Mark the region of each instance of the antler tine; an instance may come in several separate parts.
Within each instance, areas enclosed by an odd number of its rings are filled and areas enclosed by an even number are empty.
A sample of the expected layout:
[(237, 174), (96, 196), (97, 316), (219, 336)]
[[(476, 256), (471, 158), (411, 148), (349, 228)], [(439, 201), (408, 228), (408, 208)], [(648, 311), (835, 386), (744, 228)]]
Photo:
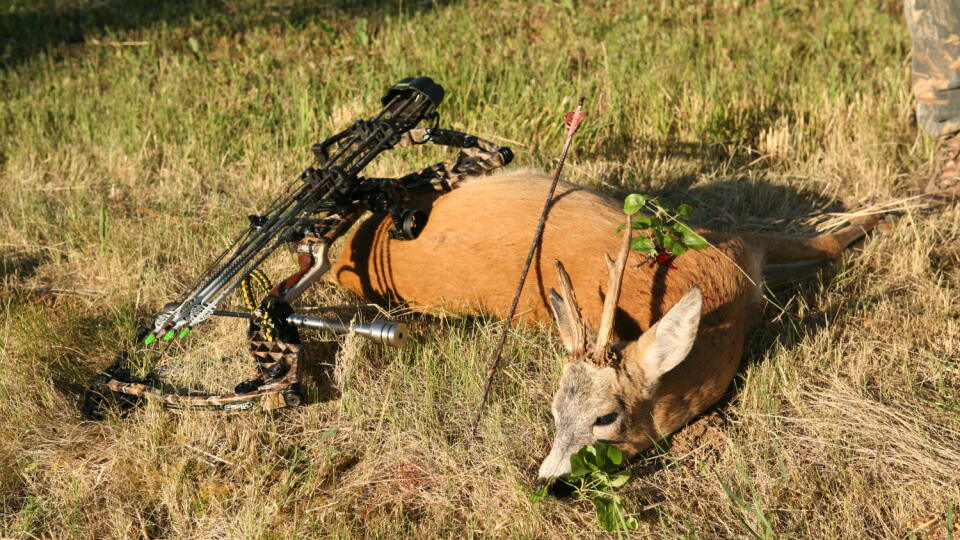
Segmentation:
[(623, 276), (629, 252), (632, 234), (632, 216), (628, 215), (620, 248), (616, 261), (612, 261), (608, 255), (604, 254), (609, 276), (606, 297), (604, 303), (597, 337), (592, 355), (595, 362), (600, 363), (606, 363), (607, 350), (612, 334), (615, 316), (621, 290)]
[(571, 357), (581, 357), (586, 353), (588, 332), (579, 307), (570, 278), (563, 265), (559, 260), (555, 261), (561, 293), (570, 323), (571, 339)]

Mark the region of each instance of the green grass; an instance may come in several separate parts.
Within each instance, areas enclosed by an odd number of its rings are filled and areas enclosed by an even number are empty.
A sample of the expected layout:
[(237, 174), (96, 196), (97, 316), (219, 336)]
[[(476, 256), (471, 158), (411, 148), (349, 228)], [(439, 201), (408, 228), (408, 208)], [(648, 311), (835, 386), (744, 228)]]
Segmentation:
[[(590, 505), (548, 499), (534, 508), (527, 502), (536, 468), (551, 444), (549, 401), (559, 373), (560, 347), (549, 331), (521, 330), (512, 339), (475, 447), (464, 443), (501, 322), (403, 316), (421, 335), (407, 350), (385, 350), (351, 339), (338, 348), (315, 337), (313, 361), (333, 363), (338, 398), (271, 415), (176, 414), (148, 406), (126, 418), (94, 423), (82, 421), (77, 408), (86, 378), (109, 362), (136, 322), (179, 293), (276, 190), (311, 162), (309, 146), (375, 109), (383, 89), (404, 76), (427, 74), (448, 88), (440, 124), (512, 145), (518, 165), (551, 168), (563, 141), (562, 116), (584, 92), (588, 114), (566, 168), (568, 179), (616, 195), (636, 191), (696, 206), (695, 223), (722, 230), (811, 232), (825, 213), (904, 197), (923, 184), (932, 146), (914, 127), (908, 77), (909, 42), (898, 2), (716, 1), (596, 2), (324, 2), (196, 0), (167, 3), (69, 0), (29, 2), (0, 0), (0, 478), (0, 537), (61, 537), (501, 536), (553, 538), (602, 535)], [(871, 241), (833, 277), (780, 295), (782, 306), (756, 334), (730, 400), (636, 464), (637, 477), (619, 492), (647, 537), (743, 537), (767, 531), (794, 537), (904, 537), (910, 521), (957, 506), (960, 433), (957, 362), (960, 212), (952, 209), (928, 216), (907, 211), (896, 230)], [(238, 327), (203, 328), (212, 344), (189, 362), (170, 360), (170, 374), (199, 385), (226, 386), (243, 378), (242, 365), (210, 363), (238, 353)], [(419, 148), (388, 154), (372, 168), (383, 174), (408, 172), (444, 154)], [(320, 285), (304, 301), (312, 306), (354, 301), (333, 285)], [(266, 266), (274, 278), (293, 266), (280, 255)]]

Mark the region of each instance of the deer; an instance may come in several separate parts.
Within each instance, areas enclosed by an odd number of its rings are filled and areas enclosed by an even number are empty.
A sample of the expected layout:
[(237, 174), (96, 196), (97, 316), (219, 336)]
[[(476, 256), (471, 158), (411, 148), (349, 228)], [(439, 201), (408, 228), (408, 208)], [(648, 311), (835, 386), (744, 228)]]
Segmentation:
[[(822, 266), (839, 258), (847, 247), (863, 238), (879, 221), (876, 215), (856, 219), (838, 231), (811, 237), (726, 233), (696, 229), (710, 244), (706, 249), (687, 251), (668, 264), (658, 264), (629, 249), (631, 230), (621, 205), (607, 197), (577, 185), (561, 182), (551, 203), (541, 243), (537, 246), (531, 272), (520, 298), (517, 325), (554, 324), (567, 354), (552, 405), (556, 437), (538, 472), (538, 485), (570, 473), (570, 456), (584, 446), (601, 441), (619, 448), (630, 459), (684, 426), (723, 397), (738, 370), (751, 331), (763, 320), (764, 288), (814, 277)], [(397, 241), (389, 236), (390, 219), (376, 215), (361, 224), (346, 241), (331, 275), (340, 285), (372, 302), (403, 302), (416, 311), (506, 317), (551, 178), (528, 168), (461, 180), (452, 191), (415, 200), (413, 204), (428, 214), (426, 225), (415, 240)], [(615, 233), (626, 222), (626, 232)]]

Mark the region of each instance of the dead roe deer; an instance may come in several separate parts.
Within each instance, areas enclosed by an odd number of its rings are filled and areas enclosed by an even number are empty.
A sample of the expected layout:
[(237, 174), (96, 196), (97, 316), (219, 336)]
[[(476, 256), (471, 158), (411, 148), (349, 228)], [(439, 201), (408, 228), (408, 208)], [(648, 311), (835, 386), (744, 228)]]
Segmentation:
[[(541, 481), (569, 473), (569, 456), (585, 445), (599, 440), (615, 445), (630, 457), (671, 433), (716, 402), (723, 395), (737, 371), (749, 333), (760, 321), (764, 281), (783, 282), (813, 276), (818, 265), (838, 257), (849, 244), (862, 237), (877, 219), (868, 219), (835, 233), (806, 238), (759, 235), (737, 235), (698, 230), (712, 245), (700, 251), (688, 251), (666, 266), (647, 261), (645, 255), (627, 250), (626, 236), (615, 231), (626, 220), (620, 203), (578, 186), (561, 183), (546, 221), (545, 232), (520, 300), (520, 323), (554, 320), (569, 354), (552, 406), (557, 438), (539, 473)], [(462, 314), (488, 313), (505, 318), (551, 179), (526, 169), (467, 179), (450, 192), (416, 201), (430, 216), (418, 239), (400, 242), (389, 238), (390, 220), (376, 216), (361, 224), (347, 241), (332, 274), (341, 285), (372, 301), (402, 301), (423, 312), (435, 307)], [(605, 255), (619, 253), (616, 264)]]

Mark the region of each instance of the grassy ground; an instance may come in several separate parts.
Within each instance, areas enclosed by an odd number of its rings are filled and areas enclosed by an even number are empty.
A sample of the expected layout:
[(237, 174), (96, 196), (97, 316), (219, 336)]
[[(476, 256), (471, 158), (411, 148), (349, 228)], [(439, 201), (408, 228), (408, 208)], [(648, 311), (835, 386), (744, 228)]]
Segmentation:
[[(400, 536), (591, 537), (602, 533), (587, 503), (549, 500), (533, 508), (527, 501), (535, 471), (551, 440), (548, 402), (559, 373), (560, 345), (548, 330), (519, 332), (512, 341), (476, 446), (464, 445), (500, 321), (405, 317), (421, 334), (415, 346), (387, 351), (356, 340), (311, 343), (313, 361), (333, 364), (334, 390), (310, 386), (312, 405), (271, 415), (178, 414), (147, 407), (123, 419), (83, 422), (77, 408), (86, 378), (109, 362), (139, 316), (146, 317), (179, 292), (276, 189), (310, 162), (309, 145), (375, 108), (381, 91), (403, 75), (428, 74), (448, 88), (442, 124), (512, 144), (519, 164), (549, 168), (562, 140), (561, 117), (581, 90), (587, 94), (589, 115), (567, 168), (569, 179), (616, 195), (634, 189), (697, 206), (696, 224), (725, 230), (811, 233), (824, 214), (899, 199), (924, 183), (932, 146), (914, 127), (908, 80), (909, 43), (896, 1), (725, 0), (630, 2), (571, 1), (323, 2), (200, 0), (160, 3), (111, 0), (0, 1), (0, 12), (0, 537), (161, 537)], [(758, 330), (728, 400), (635, 465), (637, 477), (619, 492), (641, 522), (641, 537), (904, 537), (936, 513), (919, 535), (943, 535), (944, 513), (960, 514), (960, 307), (960, 210), (923, 215), (908, 208), (895, 231), (874, 239), (829, 277), (778, 296), (785, 310), (769, 310), (769, 323)], [(170, 376), (216, 388), (240, 380), (240, 325), (207, 329), (208, 346), (167, 366)], [(433, 162), (434, 154), (413, 152), (386, 155), (376, 169), (395, 173)], [(333, 285), (321, 285), (305, 300), (309, 306), (353, 301)], [(280, 256), (267, 267), (273, 277), (293, 263)]]

